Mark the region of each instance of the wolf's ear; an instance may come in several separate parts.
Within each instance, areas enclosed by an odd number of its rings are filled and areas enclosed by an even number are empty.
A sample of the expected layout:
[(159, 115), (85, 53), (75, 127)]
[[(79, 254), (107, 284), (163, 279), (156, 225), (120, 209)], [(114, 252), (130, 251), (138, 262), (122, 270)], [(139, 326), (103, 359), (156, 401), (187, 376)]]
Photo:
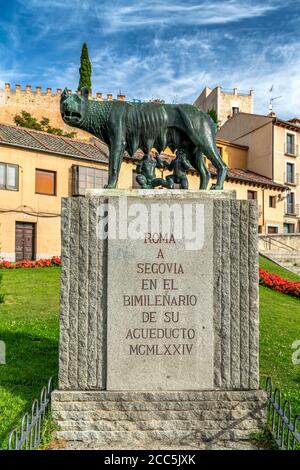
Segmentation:
[(82, 95), (84, 99), (88, 99), (89, 93), (89, 91), (87, 87), (83, 87), (82, 89), (81, 87), (81, 95)]
[(66, 86), (62, 93), (61, 98), (61, 100), (64, 100), (68, 95), (67, 88)]

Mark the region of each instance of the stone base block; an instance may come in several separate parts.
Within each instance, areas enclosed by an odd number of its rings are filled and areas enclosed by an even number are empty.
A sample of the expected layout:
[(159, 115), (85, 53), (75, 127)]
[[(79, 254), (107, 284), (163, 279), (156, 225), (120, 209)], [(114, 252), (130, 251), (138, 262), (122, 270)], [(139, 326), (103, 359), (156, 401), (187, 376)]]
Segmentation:
[(249, 391), (227, 391), (141, 392), (125, 391), (121, 392), (105, 391), (55, 391), (52, 395), (52, 414), (58, 425), (56, 438), (65, 440), (73, 448), (92, 448), (103, 449), (116, 448), (120, 449), (137, 448), (153, 449), (158, 448), (203, 448), (208, 445), (218, 447), (218, 443), (235, 442), (247, 440), (251, 434), (262, 429), (266, 421), (266, 396), (263, 391), (251, 390)]

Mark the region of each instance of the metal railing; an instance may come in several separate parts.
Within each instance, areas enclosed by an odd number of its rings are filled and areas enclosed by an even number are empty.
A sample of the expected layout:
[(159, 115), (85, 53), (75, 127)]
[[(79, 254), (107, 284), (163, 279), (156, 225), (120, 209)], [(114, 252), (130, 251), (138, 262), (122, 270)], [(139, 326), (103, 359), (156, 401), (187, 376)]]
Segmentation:
[(281, 241), (276, 239), (273, 237), (269, 235), (260, 235), (259, 238), (262, 239), (265, 244), (265, 248), (271, 251), (273, 245), (274, 247), (281, 248), (288, 251), (289, 252), (296, 252), (297, 250), (293, 247)]
[(251, 96), (251, 91), (242, 90), (236, 89), (228, 89), (221, 87), (221, 89), (222, 93), (229, 94), (229, 95), (246, 96)]
[(296, 446), (300, 446), (300, 415), (296, 415), (293, 419), (292, 414), (291, 405), (289, 400), (285, 400), (282, 408), (282, 398), (281, 391), (277, 388), (273, 391), (273, 386), (271, 378), (269, 377), (266, 382), (266, 388), (268, 404), (267, 405), (267, 422), (273, 437), (277, 445), (280, 450), (295, 450)]
[(299, 174), (297, 173), (291, 172), (287, 172), (289, 173), (284, 173), (284, 180), (285, 184), (296, 185), (300, 184), (299, 183)]
[(298, 150), (298, 145), (287, 143), (285, 143), (284, 148), (284, 153), (288, 155), (295, 156), (297, 157), (299, 153)]
[(32, 405), (31, 413), (25, 413), (22, 418), (19, 428), (16, 428), (11, 431), (8, 441), (8, 450), (35, 450), (40, 446), (42, 435), (42, 428), (47, 410), (51, 401), (52, 383), (53, 385), (52, 377), (50, 377), (47, 387), (43, 387), (40, 394), (40, 399), (35, 399)]
[(285, 214), (287, 215), (291, 215), (296, 216), (294, 215), (299, 215), (299, 204), (295, 204), (294, 202), (286, 202), (285, 209)]

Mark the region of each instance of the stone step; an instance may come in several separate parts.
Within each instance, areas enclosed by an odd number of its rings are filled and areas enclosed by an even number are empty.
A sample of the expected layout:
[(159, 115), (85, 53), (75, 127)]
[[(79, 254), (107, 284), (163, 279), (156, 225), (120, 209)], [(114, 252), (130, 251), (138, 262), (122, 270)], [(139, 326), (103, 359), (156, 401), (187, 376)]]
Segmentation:
[(79, 412), (106, 412), (104, 411), (121, 412), (133, 411), (148, 412), (156, 411), (158, 412), (169, 411), (190, 412), (188, 411), (207, 412), (213, 409), (215, 413), (216, 410), (225, 411), (238, 409), (239, 410), (249, 410), (257, 408), (257, 401), (242, 402), (230, 401), (225, 403), (221, 401), (210, 401), (206, 402), (202, 401), (180, 402), (114, 402), (110, 401), (106, 402), (100, 401), (90, 401), (86, 402), (52, 402), (52, 412), (66, 411)]
[(230, 429), (229, 427), (225, 430), (221, 430), (185, 431), (181, 430), (167, 431), (99, 431), (92, 430), (86, 431), (56, 431), (54, 437), (59, 440), (72, 441), (80, 441), (89, 443), (89, 445), (93, 445), (93, 440), (99, 447), (106, 446), (113, 448), (116, 446), (123, 448), (124, 444), (134, 449), (137, 446), (143, 446), (149, 449), (162, 443), (165, 447), (174, 446), (181, 446), (185, 444), (190, 445), (192, 444), (196, 446), (198, 442), (213, 441), (217, 442), (218, 440), (227, 441), (245, 440), (249, 439), (249, 434), (256, 432), (262, 429), (254, 425), (248, 429)]
[(249, 417), (261, 418), (259, 417), (264, 416), (265, 410), (263, 405), (262, 409), (253, 408), (243, 409), (237, 408), (230, 410), (224, 409), (220, 409), (200, 411), (195, 410), (183, 411), (174, 411), (170, 410), (160, 411), (107, 411), (98, 410), (92, 411), (81, 410), (81, 411), (52, 410), (53, 417), (57, 420), (68, 420), (75, 421), (82, 420), (91, 422), (98, 421), (104, 421), (109, 420), (113, 422), (120, 421), (129, 421), (133, 420), (142, 421), (153, 421), (151, 420), (168, 421), (181, 420), (185, 421), (198, 420), (196, 421), (219, 420), (242, 419)]
[(80, 391), (56, 390), (52, 392), (52, 401), (59, 402), (83, 402), (87, 405), (88, 402), (146, 402), (196, 402), (201, 403), (212, 402), (216, 403), (221, 401), (228, 402), (257, 402), (265, 399), (265, 392), (262, 390), (230, 390), (226, 391), (222, 390), (202, 391), (144, 391), (105, 391), (107, 390), (95, 391), (91, 390), (85, 391)]
[[(207, 442), (201, 442), (199, 441), (194, 444), (190, 443), (183, 445), (179, 444), (175, 445), (173, 443), (166, 446), (161, 441), (160, 443), (154, 442), (151, 443), (151, 450), (203, 450), (258, 450), (258, 447), (250, 441), (244, 440), (245, 441), (233, 442), (229, 441)], [(59, 448), (51, 447), (52, 450), (110, 450), (113, 448), (109, 445), (104, 445), (100, 441), (94, 440), (90, 441), (65, 441), (60, 443)], [(132, 450), (133, 448), (132, 444), (123, 443), (122, 446), (114, 445), (113, 450)], [(134, 450), (150, 450), (149, 446), (144, 446), (142, 442), (136, 443), (134, 445)]]
[[(56, 422), (60, 431), (104, 431), (108, 432), (123, 431), (128, 431), (132, 432), (139, 431), (200, 431), (212, 430), (214, 431), (223, 430), (227, 430), (235, 427), (236, 421), (231, 419), (225, 420), (182, 420), (178, 419), (170, 420), (127, 420), (113, 421), (105, 420), (93, 421), (81, 419), (82, 420), (56, 420)], [(264, 425), (264, 419), (256, 419), (258, 420), (252, 418), (240, 420), (239, 427), (240, 430), (247, 430), (260, 427)]]

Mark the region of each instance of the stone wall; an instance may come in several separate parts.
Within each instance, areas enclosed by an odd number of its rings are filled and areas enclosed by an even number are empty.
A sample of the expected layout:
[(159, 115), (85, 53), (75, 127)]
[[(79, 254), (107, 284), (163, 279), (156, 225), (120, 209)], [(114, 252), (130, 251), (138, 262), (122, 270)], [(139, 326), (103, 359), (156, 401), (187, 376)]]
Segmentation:
[[(13, 90), (8, 82), (3, 90), (0, 87), (0, 122), (6, 124), (14, 124), (14, 116), (24, 110), (28, 112), (40, 121), (44, 117), (50, 118), (50, 126), (60, 128), (67, 132), (76, 132), (76, 136), (82, 140), (88, 141), (92, 135), (82, 130), (73, 128), (65, 124), (60, 115), (60, 100), (62, 89), (59, 88), (54, 91), (50, 88), (46, 88), (45, 93), (38, 85), (34, 91), (30, 85), (27, 85), (23, 91), (20, 85), (16, 85)], [(99, 101), (114, 99), (111, 92), (104, 97), (102, 93), (97, 92), (92, 98)], [(125, 100), (125, 95), (116, 95), (118, 100)]]

